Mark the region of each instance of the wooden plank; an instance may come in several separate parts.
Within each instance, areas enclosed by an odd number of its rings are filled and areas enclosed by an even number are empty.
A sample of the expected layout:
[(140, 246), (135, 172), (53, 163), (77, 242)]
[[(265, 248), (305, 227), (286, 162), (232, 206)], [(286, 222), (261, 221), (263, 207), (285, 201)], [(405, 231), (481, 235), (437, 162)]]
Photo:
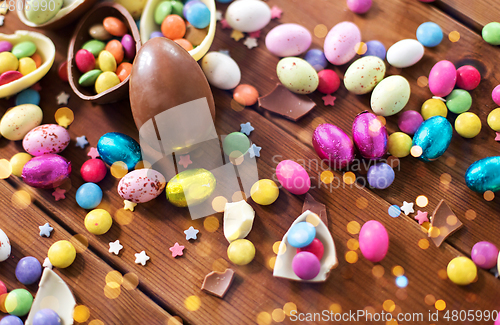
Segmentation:
[[(125, 281), (120, 289), (109, 290), (108, 294), (112, 299), (105, 296), (106, 276), (114, 269), (104, 262), (90, 249), (86, 249), (81, 243), (77, 248), (84, 251), (79, 253), (73, 264), (65, 269), (54, 269), (63, 279), (74, 293), (78, 305), (84, 305), (90, 309), (90, 317), (86, 323), (95, 320), (99, 320), (105, 324), (129, 324), (145, 322), (152, 323), (167, 322), (172, 317), (137, 288), (134, 281)], [(25, 198), (14, 193), (19, 193), (5, 181), (0, 181), (0, 205), (4, 207), (0, 217), (0, 222), (2, 229), (8, 236), (13, 249), (10, 258), (1, 264), (0, 277), (9, 290), (20, 288), (27, 288), (34, 296), (38, 289), (37, 285), (24, 286), (15, 278), (15, 269), (19, 260), (26, 256), (33, 256), (43, 263), (49, 248), (53, 243), (59, 240), (72, 240), (72, 235), (56, 222), (37, 208), (35, 203), (29, 204), (25, 199), (17, 200), (14, 198)], [(38, 226), (47, 222), (54, 228), (49, 238), (39, 236)], [(133, 275), (129, 274), (126, 278), (134, 280)], [(25, 189), (30, 193), (31, 189)]]
[(491, 22), (499, 22), (498, 13), (500, 10), (500, 4), (496, 1), (477, 1), (455, 0), (440, 0), (432, 4), (449, 15), (459, 20), (480, 34), (483, 26)]

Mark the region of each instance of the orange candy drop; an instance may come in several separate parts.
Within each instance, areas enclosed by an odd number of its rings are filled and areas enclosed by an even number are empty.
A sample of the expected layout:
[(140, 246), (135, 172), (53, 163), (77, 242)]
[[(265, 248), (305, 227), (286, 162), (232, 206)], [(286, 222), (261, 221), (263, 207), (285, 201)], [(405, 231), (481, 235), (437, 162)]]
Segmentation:
[(246, 84), (241, 84), (235, 88), (233, 95), (234, 100), (238, 103), (245, 106), (249, 106), (253, 105), (257, 102), (259, 95), (259, 94), (256, 88), (250, 85)]

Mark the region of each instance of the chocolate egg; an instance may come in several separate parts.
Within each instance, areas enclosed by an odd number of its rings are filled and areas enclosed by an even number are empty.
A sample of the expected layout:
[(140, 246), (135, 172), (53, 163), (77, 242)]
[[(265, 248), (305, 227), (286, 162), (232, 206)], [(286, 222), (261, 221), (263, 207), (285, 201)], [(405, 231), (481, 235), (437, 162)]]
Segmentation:
[[(171, 40), (160, 37), (147, 41), (136, 56), (130, 78), (130, 96), (131, 108), (135, 122), (139, 130), (140, 138), (153, 149), (158, 152), (170, 153), (174, 152), (187, 151), (195, 145), (208, 140), (217, 138), (213, 120), (215, 116), (215, 106), (212, 94), (207, 80), (202, 70), (196, 61), (183, 49)], [(159, 131), (162, 149), (155, 128)], [(151, 163), (155, 163), (146, 159)]]
[(40, 156), (32, 158), (31, 160), (26, 163), (23, 169), (22, 176), (25, 183), (33, 187), (40, 188), (54, 188), (62, 184), (69, 176), (71, 172), (71, 162), (67, 160), (67, 159), (56, 154), (45, 154)]
[(500, 190), (500, 156), (495, 156), (482, 159), (475, 162), (470, 166), (466, 172), (465, 176), (465, 180), (467, 185), (471, 190), (482, 193), (489, 190), (495, 192)]
[(214, 192), (216, 185), (216, 180), (213, 174), (209, 171), (202, 168), (192, 169), (183, 171), (172, 178), (168, 183), (166, 187), (166, 195), (169, 202), (178, 207), (185, 207), (198, 205), (207, 199)]
[(333, 163), (332, 167), (340, 169), (345, 167), (354, 160), (354, 146), (352, 141), (345, 132), (344, 132), (337, 126), (330, 124), (321, 124), (314, 131), (312, 140), (315, 151), (321, 159), (326, 159)]
[(426, 162), (434, 160), (440, 157), (447, 149), (451, 141), (453, 133), (453, 130), (451, 125), (446, 118), (439, 116), (435, 116), (424, 121), (414, 135), (413, 140), (413, 147), (417, 146), (421, 148), (422, 152), (418, 158)]
[(122, 162), (126, 164), (129, 170), (134, 168), (138, 162), (142, 160), (141, 150), (140, 146), (134, 139), (127, 135), (116, 132), (111, 132), (104, 135), (98, 140), (97, 149), (102, 160), (111, 166), (116, 162)]
[(386, 128), (378, 118), (377, 116), (367, 111), (364, 111), (357, 115), (358, 116), (354, 119), (352, 133), (354, 142), (362, 157), (369, 159), (380, 159), (387, 151), (388, 134)]

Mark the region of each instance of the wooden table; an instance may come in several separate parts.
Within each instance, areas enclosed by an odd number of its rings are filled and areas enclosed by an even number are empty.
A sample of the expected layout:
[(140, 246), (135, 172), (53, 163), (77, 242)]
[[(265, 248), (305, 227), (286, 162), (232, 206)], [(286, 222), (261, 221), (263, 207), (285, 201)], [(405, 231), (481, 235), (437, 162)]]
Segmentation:
[[(321, 172), (328, 169), (314, 163), (306, 165), (314, 187), (309, 192), (317, 200), (327, 205), (330, 231), (336, 244), (340, 263), (325, 283), (317, 284), (298, 283), (273, 277), (271, 267), (274, 260), (273, 244), (280, 240), (293, 220), (300, 214), (304, 198), (281, 189), (279, 198), (272, 206), (260, 206), (248, 200), (257, 213), (254, 228), (247, 238), (255, 244), (257, 251), (255, 260), (247, 266), (240, 267), (230, 264), (226, 254), (227, 244), (222, 231), (222, 213), (213, 214), (221, 224), (215, 232), (206, 230), (203, 219), (191, 220), (187, 210), (173, 207), (163, 195), (151, 202), (137, 206), (135, 212), (125, 211), (116, 189), (119, 180), (108, 174), (100, 185), (105, 193), (101, 207), (107, 209), (116, 220), (108, 234), (95, 236), (86, 231), (83, 222), (86, 212), (75, 203), (75, 190), (83, 183), (79, 171), (91, 146), (95, 146), (101, 135), (108, 132), (121, 132), (138, 139), (128, 101), (100, 106), (81, 101), (57, 75), (57, 68), (65, 59), (73, 25), (59, 31), (42, 31), (55, 42), (57, 53), (53, 68), (41, 82), (41, 106), (44, 112), (43, 123), (54, 123), (58, 92), (64, 91), (72, 95), (68, 105), (75, 112), (75, 120), (69, 129), (72, 141), (62, 155), (73, 162), (71, 186), (64, 200), (55, 202), (51, 191), (31, 188), (14, 176), (0, 182), (0, 227), (9, 235), (13, 249), (11, 258), (0, 265), (0, 278), (11, 289), (22, 287), (13, 274), (19, 258), (31, 255), (43, 261), (51, 244), (60, 238), (83, 242), (75, 262), (70, 268), (56, 271), (71, 287), (79, 304), (90, 308), (89, 324), (251, 324), (292, 323), (293, 318), (283, 315), (296, 308), (301, 313), (320, 313), (324, 310), (339, 313), (371, 312), (422, 313), (424, 321), (400, 321), (407, 324), (450, 324), (443, 317), (447, 311), (474, 310), (500, 310), (500, 282), (487, 270), (478, 270), (478, 281), (462, 288), (445, 278), (448, 261), (457, 256), (470, 256), (472, 246), (479, 241), (489, 241), (498, 245), (500, 197), (489, 201), (465, 187), (464, 176), (467, 167), (477, 159), (500, 154), (500, 145), (494, 141), (495, 133), (486, 125), (486, 117), (495, 106), (491, 99), (491, 91), (500, 81), (500, 72), (497, 68), (500, 49), (484, 42), (479, 34), (483, 25), (499, 19), (500, 5), (497, 1), (442, 0), (430, 5), (414, 0), (376, 0), (367, 15), (356, 15), (348, 10), (343, 0), (269, 0), (269, 6), (277, 5), (283, 9), (282, 19), (274, 20), (263, 30), (258, 47), (250, 50), (230, 37), (231, 31), (219, 25), (212, 50), (228, 49), (241, 68), (242, 82), (254, 85), (262, 95), (269, 93), (277, 81), (275, 67), (279, 59), (265, 50), (264, 39), (268, 31), (279, 23), (298, 23), (313, 31), (317, 25), (324, 24), (329, 29), (338, 22), (349, 20), (359, 25), (363, 41), (378, 39), (387, 47), (401, 39), (414, 38), (417, 27), (423, 22), (434, 21), (442, 27), (446, 37), (438, 47), (426, 49), (424, 58), (416, 66), (404, 69), (388, 68), (388, 75), (401, 74), (410, 81), (412, 93), (406, 109), (418, 110), (423, 102), (432, 96), (428, 87), (416, 84), (419, 76), (427, 76), (433, 64), (442, 59), (450, 60), (458, 66), (468, 63), (477, 66), (483, 78), (478, 88), (471, 92), (473, 99), (472, 111), (483, 121), (482, 131), (476, 138), (467, 140), (454, 133), (451, 146), (441, 158), (431, 163), (424, 163), (411, 157), (401, 159), (393, 185), (385, 190), (372, 190), (356, 184), (343, 183), (343, 171), (331, 171), (342, 185), (332, 189), (320, 181)], [(231, 109), (232, 92), (212, 88), (217, 108), (216, 127), (220, 135), (240, 130), (239, 124), (249, 121), (255, 128), (249, 139), (263, 148), (258, 159), (259, 178), (272, 178), (277, 162), (283, 159), (314, 161), (318, 158), (311, 145), (311, 134), (318, 124), (326, 122), (338, 125), (350, 135), (352, 121), (357, 113), (369, 108), (369, 95), (358, 96), (348, 93), (343, 86), (336, 92), (335, 106), (325, 106), (318, 92), (310, 96), (318, 106), (296, 123), (253, 107), (238, 111)], [(387, 212), (390, 205), (414, 201), (418, 195), (425, 195), (430, 203), (420, 210), (431, 213), (441, 199), (445, 199), (465, 226), (438, 248), (427, 238), (427, 232), (409, 215), (391, 219)], [(364, 259), (357, 248), (355, 222), (361, 224), (372, 219), (382, 222), (390, 234), (389, 254), (382, 262), (374, 264)], [(212, 270), (224, 270), (228, 265), (236, 271), (236, 279), (223, 300), (199, 290), (204, 276)], [(0, 158), (8, 158), (22, 150), (22, 144), (1, 138), (0, 143)], [(7, 34), (19, 29), (30, 29), (20, 23), (15, 13), (9, 12), (0, 31)], [(114, 269), (125, 277), (119, 289), (106, 288), (106, 275)], [(15, 193), (22, 190), (28, 192), (32, 200), (28, 206), (10, 201)], [(55, 228), (50, 239), (38, 236), (38, 226), (46, 222)], [(184, 256), (173, 259), (168, 249), (176, 242), (186, 246)], [(145, 267), (134, 263), (134, 254), (143, 250), (152, 258)], [(200, 230), (199, 240), (186, 242), (184, 232), (190, 225)], [(125, 246), (118, 256), (108, 253), (109, 243), (118, 239)], [(409, 282), (406, 288), (397, 287), (394, 279), (403, 271)], [(75, 147), (75, 138), (85, 134), (90, 145), (83, 149)], [(397, 131), (397, 116), (386, 118), (389, 133)], [(0, 114), (15, 105), (12, 98), (0, 101)], [(313, 47), (322, 48), (324, 37), (313, 36)], [(451, 42), (447, 36), (453, 30), (460, 34), (459, 42)], [(345, 256), (352, 248), (360, 259), (350, 259), (347, 263)], [(439, 321), (428, 320), (429, 313), (435, 313), (439, 306)], [(466, 324), (492, 324), (492, 321), (461, 321)], [(342, 76), (348, 65), (333, 68)], [(357, 323), (351, 318), (340, 323)], [(36, 293), (36, 286), (28, 286), (31, 292)], [(223, 12), (227, 5), (217, 5)], [(376, 323), (397, 324), (393, 321)]]

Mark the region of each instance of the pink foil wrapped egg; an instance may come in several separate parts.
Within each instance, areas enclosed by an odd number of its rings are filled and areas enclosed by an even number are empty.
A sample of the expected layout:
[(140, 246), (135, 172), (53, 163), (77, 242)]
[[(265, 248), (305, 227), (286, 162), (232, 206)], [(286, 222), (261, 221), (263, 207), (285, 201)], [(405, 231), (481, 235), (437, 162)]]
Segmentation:
[(314, 131), (312, 140), (315, 151), (322, 160), (327, 160), (331, 162), (331, 167), (338, 169), (344, 168), (350, 164), (354, 159), (354, 145), (352, 141), (345, 132), (344, 132), (337, 126), (330, 124), (321, 124)]
[(56, 154), (46, 154), (33, 158), (27, 162), (23, 168), (22, 177), (25, 183), (33, 187), (40, 188), (55, 188), (62, 184), (69, 176), (71, 172), (71, 162), (67, 160), (67, 159)]
[(162, 192), (166, 185), (166, 181), (163, 175), (156, 170), (143, 168), (145, 169), (134, 170), (123, 177), (118, 184), (118, 194), (124, 199), (136, 203), (145, 203), (157, 197)]
[(360, 231), (359, 236), (359, 247), (364, 257), (370, 261), (374, 263), (379, 262), (385, 257), (388, 251), (389, 245), (389, 239), (388, 234), (384, 226), (379, 222), (374, 220), (370, 220), (363, 225)]
[(309, 175), (303, 167), (297, 163), (293, 161), (289, 160), (283, 160), (277, 165), (276, 170), (276, 175), (278, 180), (283, 187), (290, 192), (297, 195), (305, 194), (310, 188), (311, 183)]
[(455, 86), (457, 75), (456, 69), (453, 63), (447, 60), (443, 60), (436, 63), (431, 70), (429, 75), (428, 82), (430, 91), (436, 96), (444, 97), (451, 93), (451, 92)]
[(41, 125), (33, 129), (26, 134), (23, 140), (23, 147), (25, 151), (33, 156), (38, 156), (50, 153), (60, 153), (70, 144), (70, 136), (68, 131), (64, 128), (55, 124), (44, 124), (46, 125)]
[(358, 149), (362, 157), (369, 159), (378, 159), (385, 155), (387, 151), (388, 134), (386, 128), (375, 114), (364, 111), (357, 115), (353, 123), (352, 131), (354, 143)]

